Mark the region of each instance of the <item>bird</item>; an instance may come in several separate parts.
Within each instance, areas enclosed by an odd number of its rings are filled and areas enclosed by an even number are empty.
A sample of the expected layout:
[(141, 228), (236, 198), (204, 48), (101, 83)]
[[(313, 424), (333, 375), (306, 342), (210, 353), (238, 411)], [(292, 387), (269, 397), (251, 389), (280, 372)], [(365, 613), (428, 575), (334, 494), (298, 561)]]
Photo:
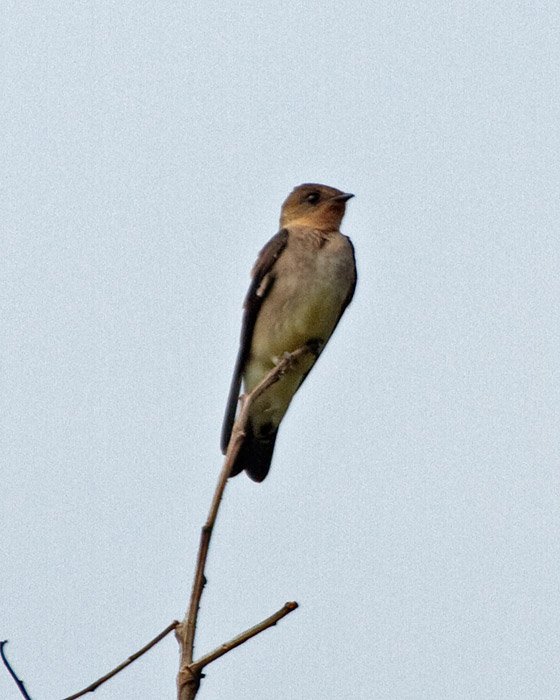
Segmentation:
[(250, 393), (284, 356), (305, 345), (312, 351), (307, 353), (274, 384), (265, 391), (250, 407), (244, 439), (230, 471), (230, 478), (244, 471), (254, 482), (263, 482), (269, 471), (279, 426), (294, 396), (324, 348), (354, 294), (357, 278), (354, 248), (350, 239), (339, 231), (347, 203), (354, 195), (326, 185), (306, 183), (294, 188), (282, 205), (279, 230), (261, 250), (252, 271), (252, 278), (244, 303), (240, 344), (222, 425), (221, 450), (226, 455), (235, 421), (242, 381), (245, 393)]

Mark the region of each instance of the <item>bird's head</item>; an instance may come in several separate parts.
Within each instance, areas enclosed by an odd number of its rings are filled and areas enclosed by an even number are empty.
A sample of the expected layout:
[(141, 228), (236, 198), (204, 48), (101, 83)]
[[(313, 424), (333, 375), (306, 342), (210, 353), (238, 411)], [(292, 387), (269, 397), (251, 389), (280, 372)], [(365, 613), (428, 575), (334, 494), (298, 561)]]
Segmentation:
[(307, 183), (296, 187), (287, 198), (282, 206), (280, 224), (282, 228), (295, 224), (303, 225), (322, 230), (333, 231), (339, 230), (345, 211), (346, 202), (355, 195), (324, 185)]

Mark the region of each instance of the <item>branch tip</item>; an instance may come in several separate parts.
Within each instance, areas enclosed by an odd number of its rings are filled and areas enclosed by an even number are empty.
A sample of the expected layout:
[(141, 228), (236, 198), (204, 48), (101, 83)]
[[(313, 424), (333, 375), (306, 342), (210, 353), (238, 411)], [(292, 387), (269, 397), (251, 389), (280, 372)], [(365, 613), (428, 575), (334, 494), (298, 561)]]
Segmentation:
[(248, 640), (266, 630), (276, 625), (280, 620), (298, 607), (298, 602), (287, 602), (282, 608), (269, 617), (233, 638), (202, 657), (190, 665), (191, 673), (198, 675), (203, 668), (214, 661)]
[(154, 646), (172, 631), (177, 629), (180, 625), (179, 621), (175, 620), (158, 635), (142, 648), (133, 654), (125, 661), (104, 676), (77, 693), (66, 698), (63, 700), (75, 700), (87, 693), (95, 691), (98, 687), (114, 676)]
[(12, 677), (18, 688), (23, 697), (27, 700), (31, 700), (31, 699), (25, 688), (23, 681), (20, 679), (18, 677), (8, 661), (4, 651), (4, 647), (8, 642), (8, 640), (4, 640), (0, 642), (0, 655), (3, 662), (8, 671)]

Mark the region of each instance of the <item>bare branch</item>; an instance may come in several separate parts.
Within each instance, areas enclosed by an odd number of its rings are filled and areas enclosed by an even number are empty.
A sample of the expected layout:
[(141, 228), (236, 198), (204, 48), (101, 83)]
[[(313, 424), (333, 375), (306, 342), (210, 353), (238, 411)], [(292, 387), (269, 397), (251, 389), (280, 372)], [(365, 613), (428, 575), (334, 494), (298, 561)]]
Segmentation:
[(298, 607), (297, 602), (288, 602), (279, 610), (271, 616), (233, 638), (233, 639), (223, 644), (219, 647), (205, 655), (191, 665), (191, 669), (194, 674), (199, 673), (207, 665), (267, 629), (275, 625), (280, 620)]
[[(207, 519), (202, 528), (196, 567), (189, 607), (183, 622), (174, 621), (164, 630), (146, 645), (114, 669), (81, 691), (63, 700), (74, 700), (95, 690), (153, 647), (174, 629), (181, 648), (181, 663), (177, 681), (180, 700), (188, 700), (195, 697), (199, 687), (203, 668), (210, 663), (273, 625), (299, 606), (296, 602), (288, 602), (274, 614), (193, 663), (194, 639), (201, 596), (206, 580), (204, 572), (211, 536), (219, 507), (231, 468), (243, 443), (250, 408), (253, 402), (282, 377), (302, 356), (313, 351), (313, 346), (305, 345), (286, 355), (278, 364), (257, 386), (250, 394), (241, 398), (241, 409), (234, 425), (226, 457), (218, 482)], [(22, 681), (17, 676), (10, 665), (4, 653), (5, 640), (0, 642), (0, 654), (3, 662), (25, 699), (31, 700)]]
[(194, 578), (188, 611), (175, 633), (181, 648), (181, 660), (177, 683), (179, 700), (188, 700), (195, 697), (200, 683), (200, 670), (193, 674), (193, 658), (195, 633), (201, 597), (206, 580), (204, 572), (210, 541), (218, 510), (232, 466), (243, 443), (250, 408), (254, 401), (281, 378), (286, 372), (306, 354), (314, 352), (312, 345), (305, 345), (290, 353), (286, 353), (284, 357), (254, 389), (250, 394), (242, 397), (240, 412), (235, 422), (223, 467), (220, 474), (206, 522), (202, 528)]
[(179, 625), (179, 622), (175, 620), (164, 630), (146, 645), (114, 669), (81, 691), (64, 699), (65, 700), (74, 700), (90, 692), (93, 692), (105, 682), (114, 676), (154, 646)]
[(0, 642), (0, 654), (3, 662), (19, 689), (21, 693), (26, 700), (31, 700), (31, 699), (26, 690), (23, 681), (19, 679), (9, 663), (5, 655), (4, 646), (8, 643), (8, 639)]

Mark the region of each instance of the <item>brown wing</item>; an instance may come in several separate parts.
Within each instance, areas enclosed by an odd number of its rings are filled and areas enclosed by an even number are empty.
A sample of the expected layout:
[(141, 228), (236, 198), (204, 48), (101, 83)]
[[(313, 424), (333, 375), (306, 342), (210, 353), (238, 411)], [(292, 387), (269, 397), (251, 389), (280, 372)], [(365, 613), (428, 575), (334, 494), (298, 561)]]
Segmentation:
[[(288, 229), (282, 229), (268, 242), (260, 252), (252, 272), (252, 281), (245, 300), (239, 351), (237, 358), (226, 407), (221, 436), (221, 449), (224, 455), (226, 453), (235, 419), (243, 372), (250, 352), (253, 332), (257, 317), (262, 304), (272, 287), (274, 280), (274, 276), (270, 274), (274, 265), (286, 246), (288, 237)], [(263, 280), (269, 274), (266, 285), (262, 287)]]
[(338, 323), (345, 310), (352, 300), (355, 290), (357, 282), (357, 271), (356, 266), (355, 251), (354, 247), (350, 238), (346, 237), (348, 242), (350, 246), (351, 251), (354, 265), (354, 281), (342, 306), (335, 327)]

